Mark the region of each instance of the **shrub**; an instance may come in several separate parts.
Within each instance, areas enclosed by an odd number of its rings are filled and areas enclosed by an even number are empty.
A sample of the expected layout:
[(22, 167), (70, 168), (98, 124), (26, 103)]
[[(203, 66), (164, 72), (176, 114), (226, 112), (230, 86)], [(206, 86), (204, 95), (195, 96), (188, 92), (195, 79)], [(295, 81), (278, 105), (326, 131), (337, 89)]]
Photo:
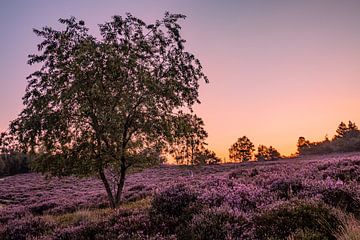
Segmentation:
[(105, 238), (97, 237), (97, 236), (100, 232), (100, 236), (103, 231), (105, 231), (101, 227), (94, 223), (86, 223), (88, 224), (83, 224), (76, 226), (71, 226), (64, 228), (58, 230), (54, 235), (54, 239), (57, 240), (84, 240), (103, 239), (107, 239)]
[(308, 197), (312, 198), (315, 197), (321, 200), (327, 204), (333, 207), (338, 208), (346, 212), (354, 214), (357, 216), (360, 216), (360, 198), (358, 186), (357, 184), (346, 184), (341, 181), (335, 181), (331, 179), (328, 179), (324, 181), (311, 181), (306, 183), (306, 189), (304, 192), (304, 197)]
[(30, 212), (35, 215), (41, 215), (46, 211), (50, 209), (52, 209), (58, 206), (58, 204), (54, 202), (40, 202), (42, 203), (37, 203), (30, 206), (29, 207)]
[(277, 193), (278, 197), (288, 200), (289, 199), (304, 189), (304, 187), (301, 180), (292, 178), (280, 178), (282, 179), (275, 180), (270, 186), (270, 191), (275, 192)]
[(344, 211), (351, 213), (352, 213), (357, 216), (360, 216), (360, 200), (358, 195), (356, 191), (356, 189), (352, 189), (347, 186), (343, 186), (345, 187), (340, 187), (326, 188), (322, 190), (322, 200), (326, 203), (334, 207), (339, 208)]
[(322, 239), (335, 239), (334, 234), (342, 224), (338, 217), (330, 208), (325, 205), (320, 203), (295, 201), (297, 202), (289, 202), (278, 206), (263, 212), (255, 216), (253, 220), (254, 228), (254, 235), (255, 239), (267, 239), (271, 238), (278, 239), (284, 239), (300, 231), (311, 231), (313, 235), (319, 236)]
[(187, 226), (183, 228), (181, 232), (177, 235), (180, 240), (197, 240), (218, 239), (216, 240), (228, 239), (228, 237), (233, 237), (237, 239), (244, 235), (245, 227), (248, 223), (246, 217), (242, 214), (233, 211), (229, 208), (212, 208), (204, 210), (200, 213), (194, 216)]
[(24, 240), (33, 238), (41, 236), (53, 230), (54, 226), (52, 223), (47, 222), (42, 219), (38, 217), (29, 216), (21, 219), (16, 219), (12, 221), (8, 222), (8, 224), (0, 230), (0, 239), (5, 240)]
[(253, 211), (260, 206), (265, 205), (271, 202), (273, 198), (268, 191), (261, 187), (251, 184), (245, 184), (237, 182), (233, 182), (229, 180), (206, 182), (206, 185), (203, 186), (202, 191), (200, 198), (203, 203), (211, 207), (219, 207), (223, 205), (227, 205), (234, 209), (236, 209), (247, 213)]
[(175, 233), (180, 226), (190, 220), (195, 213), (199, 210), (200, 206), (196, 202), (198, 198), (196, 193), (186, 186), (181, 184), (171, 187), (164, 191), (156, 195), (153, 200), (152, 204), (150, 208), (150, 216), (152, 224), (161, 231), (168, 233)]

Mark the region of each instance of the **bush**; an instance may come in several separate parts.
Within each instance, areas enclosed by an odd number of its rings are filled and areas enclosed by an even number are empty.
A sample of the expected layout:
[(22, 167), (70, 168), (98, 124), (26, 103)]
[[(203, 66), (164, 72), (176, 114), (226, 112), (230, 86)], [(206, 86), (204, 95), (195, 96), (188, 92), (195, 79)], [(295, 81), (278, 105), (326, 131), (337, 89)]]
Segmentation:
[(54, 239), (57, 240), (84, 240), (103, 239), (107, 239), (96, 236), (100, 233), (100, 236), (104, 229), (94, 223), (86, 223), (88, 224), (83, 224), (76, 226), (71, 226), (64, 228), (58, 230), (54, 235)]
[(349, 182), (354, 181), (360, 182), (360, 160), (345, 160), (341, 161), (336, 164), (324, 164), (320, 166), (322, 171), (321, 174), (323, 179), (331, 178), (335, 180), (340, 180), (345, 182)]
[(7, 223), (7, 224), (4, 228), (0, 229), (0, 239), (5, 240), (23, 240), (30, 239), (41, 236), (53, 230), (54, 227), (53, 224), (49, 223), (38, 217), (29, 216), (25, 218), (20, 219), (16, 219)]
[(276, 180), (270, 185), (270, 191), (275, 192), (276, 192), (279, 198), (288, 200), (289, 199), (304, 189), (304, 187), (301, 180), (297, 179), (287, 178), (284, 178)]
[(217, 240), (228, 239), (228, 237), (233, 237), (237, 239), (243, 236), (247, 224), (247, 220), (242, 214), (232, 211), (231, 209), (222, 207), (223, 208), (213, 208), (207, 209), (196, 215), (194, 217), (184, 229), (177, 235), (179, 240), (200, 240), (215, 239)]
[(360, 200), (358, 195), (356, 191), (356, 189), (352, 189), (346, 186), (342, 187), (326, 188), (322, 190), (322, 200), (326, 203), (334, 207), (339, 208), (344, 211), (349, 213), (353, 213), (355, 216), (359, 217), (360, 215)]
[(338, 208), (346, 212), (351, 213), (359, 217), (360, 215), (360, 196), (359, 192), (358, 185), (354, 183), (352, 184), (346, 184), (341, 181), (335, 181), (331, 179), (328, 179), (324, 181), (312, 181), (307, 183), (306, 186), (303, 197), (311, 198), (315, 197), (321, 200), (325, 203), (333, 207)]
[(27, 155), (20, 153), (14, 152), (10, 154), (0, 154), (0, 176), (4, 176), (13, 175), (21, 173), (26, 173), (30, 171), (30, 166), (31, 162), (29, 157)]
[(254, 235), (255, 239), (285, 239), (293, 234), (295, 234), (299, 231), (304, 231), (308, 232), (311, 231), (312, 235), (319, 237), (318, 239), (336, 239), (333, 234), (338, 230), (342, 223), (332, 209), (321, 203), (307, 202), (296, 201), (283, 204), (263, 212), (255, 216), (253, 220), (254, 228)]
[(193, 216), (202, 207), (197, 204), (197, 194), (187, 187), (181, 184), (171, 187), (164, 191), (159, 194), (155, 195), (152, 204), (150, 208), (150, 217), (152, 224), (162, 232), (171, 233), (175, 233), (179, 227), (180, 229), (184, 223), (191, 220)]

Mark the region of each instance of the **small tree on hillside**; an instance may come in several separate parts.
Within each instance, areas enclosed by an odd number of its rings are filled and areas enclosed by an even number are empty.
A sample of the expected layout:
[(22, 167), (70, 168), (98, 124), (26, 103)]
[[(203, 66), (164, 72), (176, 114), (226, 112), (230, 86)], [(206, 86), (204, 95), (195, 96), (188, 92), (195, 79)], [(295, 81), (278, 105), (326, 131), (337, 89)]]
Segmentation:
[(268, 160), (273, 160), (281, 158), (281, 155), (278, 150), (271, 146), (269, 147), (269, 151), (270, 159)]
[(310, 141), (306, 140), (305, 137), (299, 137), (297, 144), (297, 150), (298, 154), (302, 154), (303, 151), (310, 147)]
[(210, 165), (217, 164), (221, 162), (221, 160), (220, 158), (216, 156), (215, 152), (208, 149), (204, 149), (204, 150), (197, 152), (194, 159), (194, 164), (199, 165)]
[(171, 135), (178, 136), (170, 148), (171, 148), (171, 152), (174, 156), (177, 163), (180, 164), (194, 164), (196, 155), (204, 150), (206, 145), (205, 140), (208, 135), (204, 128), (204, 124), (203, 120), (195, 115), (181, 113), (175, 121), (175, 132)]
[(341, 122), (338, 127), (336, 131), (335, 139), (336, 138), (341, 138), (345, 136), (346, 132), (348, 132), (348, 128), (346, 124), (343, 122)]
[[(120, 203), (127, 170), (142, 160), (151, 159), (151, 162), (160, 162), (158, 158), (165, 146), (175, 140), (177, 136), (173, 136), (180, 109), (191, 109), (194, 104), (199, 102), (198, 95), (199, 81), (207, 79), (203, 72), (199, 60), (192, 54), (184, 50), (184, 40), (180, 34), (179, 20), (186, 16), (166, 13), (163, 19), (148, 24), (130, 14), (125, 17), (115, 15), (110, 22), (99, 25), (101, 39), (96, 38), (90, 34), (83, 21), (78, 21), (74, 18), (60, 20), (65, 29), (58, 30), (48, 27), (33, 31), (44, 40), (38, 46), (39, 54), (29, 55), (29, 64), (35, 64), (40, 68), (28, 77), (28, 84), (23, 101), (25, 107), (17, 119), (12, 122), (11, 129), (27, 152), (31, 150), (37, 153), (36, 170), (59, 176), (74, 174), (80, 176), (97, 175), (104, 184), (111, 207), (117, 207)], [(111, 182), (104, 171), (112, 171), (114, 178)]]
[(336, 136), (335, 134), (334, 139), (342, 138), (347, 137), (356, 137), (360, 135), (360, 132), (356, 124), (351, 121), (349, 121), (347, 126), (344, 122), (342, 122), (340, 123), (336, 131)]
[(255, 156), (257, 160), (257, 161), (274, 160), (280, 158), (280, 154), (274, 147), (270, 146), (269, 148), (263, 145), (259, 145), (257, 150), (257, 154)]
[(255, 156), (258, 162), (259, 161), (264, 161), (270, 159), (269, 149), (264, 145), (259, 145), (257, 150), (257, 154)]
[(250, 140), (250, 139), (245, 136), (238, 138), (237, 142), (236, 142), (230, 147), (229, 152), (229, 156), (230, 160), (241, 162), (245, 162), (251, 160), (254, 150), (254, 145)]

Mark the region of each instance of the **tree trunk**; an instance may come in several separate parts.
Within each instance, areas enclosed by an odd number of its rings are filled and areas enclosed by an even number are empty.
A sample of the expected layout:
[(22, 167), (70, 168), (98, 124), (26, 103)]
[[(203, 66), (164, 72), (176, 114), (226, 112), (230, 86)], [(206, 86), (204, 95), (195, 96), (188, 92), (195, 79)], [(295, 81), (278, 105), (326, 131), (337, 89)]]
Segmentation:
[(115, 208), (116, 206), (116, 204), (112, 193), (111, 188), (107, 179), (105, 175), (103, 170), (100, 170), (99, 172), (99, 176), (103, 183), (105, 187), (107, 194), (109, 202), (111, 208)]
[(116, 207), (120, 205), (122, 193), (125, 183), (126, 168), (125, 163), (125, 158), (123, 155), (121, 158), (120, 176), (120, 177), (119, 181), (117, 185), (117, 190), (115, 198), (115, 205)]

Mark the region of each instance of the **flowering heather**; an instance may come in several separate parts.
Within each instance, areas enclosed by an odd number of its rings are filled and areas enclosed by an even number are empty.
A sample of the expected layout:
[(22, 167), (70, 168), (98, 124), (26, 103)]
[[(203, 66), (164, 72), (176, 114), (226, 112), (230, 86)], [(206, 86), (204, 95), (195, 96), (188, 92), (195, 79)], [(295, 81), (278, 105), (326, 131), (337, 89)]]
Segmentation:
[(341, 229), (346, 228), (342, 224), (344, 218), (354, 218), (360, 220), (360, 153), (352, 153), (309, 157), (272, 161), (192, 167), (163, 165), (132, 174), (127, 178), (122, 207), (116, 210), (109, 210), (105, 192), (101, 182), (94, 178), (47, 178), (35, 173), (23, 174), (7, 177), (0, 180), (0, 239), (189, 239), (267, 239), (271, 236), (275, 239), (302, 239), (305, 235), (312, 239), (335, 239)]

